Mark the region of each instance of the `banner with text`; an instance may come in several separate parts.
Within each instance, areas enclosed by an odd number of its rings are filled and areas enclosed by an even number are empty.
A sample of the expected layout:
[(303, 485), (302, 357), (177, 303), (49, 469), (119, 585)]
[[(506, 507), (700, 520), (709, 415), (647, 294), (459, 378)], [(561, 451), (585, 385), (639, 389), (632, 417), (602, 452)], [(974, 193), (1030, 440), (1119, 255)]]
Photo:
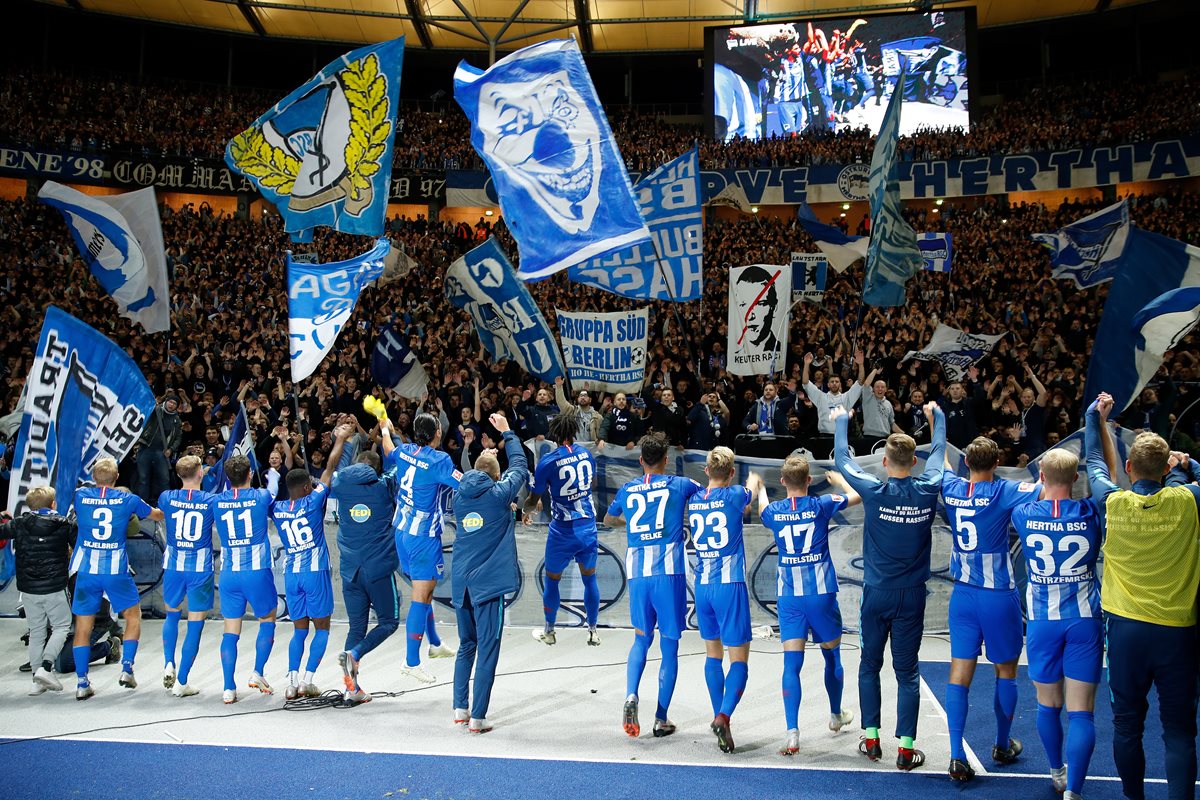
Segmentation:
[(765, 265), (753, 265), (731, 269), (729, 275), (728, 322), (728, 372), (738, 375), (768, 374), (775, 371), (787, 352), (787, 343), (790, 300), (789, 289), (792, 285), (791, 266)]
[(648, 309), (644, 308), (636, 311), (611, 313), (569, 312), (557, 309), (558, 329), (566, 368), (573, 385), (577, 389), (586, 385), (592, 392), (639, 392), (644, 379), (648, 330)]
[(794, 252), (791, 257), (792, 277), (792, 303), (801, 301), (815, 303), (822, 303), (827, 281), (828, 261), (824, 254), (807, 254)]

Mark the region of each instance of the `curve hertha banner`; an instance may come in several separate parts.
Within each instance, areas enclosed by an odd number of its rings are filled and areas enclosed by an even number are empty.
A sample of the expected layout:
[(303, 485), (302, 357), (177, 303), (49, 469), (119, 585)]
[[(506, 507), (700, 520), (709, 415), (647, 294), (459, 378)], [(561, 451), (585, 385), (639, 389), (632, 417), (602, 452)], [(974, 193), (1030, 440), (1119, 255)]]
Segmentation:
[(728, 321), (728, 371), (738, 375), (768, 374), (777, 370), (787, 352), (788, 323), (792, 280), (792, 267), (788, 265), (764, 265), (760, 264), (731, 269), (729, 280)]

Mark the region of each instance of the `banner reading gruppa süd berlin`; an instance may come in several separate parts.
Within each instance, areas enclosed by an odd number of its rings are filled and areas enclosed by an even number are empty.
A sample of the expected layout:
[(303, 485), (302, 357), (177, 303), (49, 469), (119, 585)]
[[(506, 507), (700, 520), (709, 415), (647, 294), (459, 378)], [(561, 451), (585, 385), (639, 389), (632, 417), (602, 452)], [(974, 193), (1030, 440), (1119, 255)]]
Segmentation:
[(567, 371), (576, 390), (586, 386), (590, 391), (613, 392), (639, 392), (644, 379), (648, 328), (648, 309), (611, 313), (569, 312), (556, 309), (558, 318), (558, 331)]
[(7, 507), (15, 514), (24, 510), (26, 493), (35, 486), (48, 485), (56, 490), (58, 508), (64, 513), (69, 508), (78, 482), (89, 477), (92, 464), (103, 455), (121, 461), (138, 441), (156, 399), (138, 367), (120, 347), (87, 325), (52, 305), (47, 311), (32, 368), (26, 382), (24, 411), (17, 440)]
[(775, 371), (787, 352), (788, 321), (792, 280), (790, 265), (751, 265), (730, 270), (728, 310), (728, 371), (738, 375), (767, 374)]

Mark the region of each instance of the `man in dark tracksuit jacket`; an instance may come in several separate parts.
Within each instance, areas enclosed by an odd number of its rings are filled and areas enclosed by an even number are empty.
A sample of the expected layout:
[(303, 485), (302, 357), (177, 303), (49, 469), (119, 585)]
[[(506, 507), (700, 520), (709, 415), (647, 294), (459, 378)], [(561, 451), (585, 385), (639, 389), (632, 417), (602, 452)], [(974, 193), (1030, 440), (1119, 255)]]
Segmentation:
[(883, 465), (889, 476), (885, 482), (861, 470), (849, 455), (848, 416), (843, 408), (835, 407), (830, 414), (835, 423), (835, 462), (837, 470), (861, 497), (865, 511), (863, 533), (864, 588), (860, 608), (860, 623), (862, 651), (859, 675), (860, 704), (865, 735), (859, 750), (871, 760), (880, 760), (881, 689), (880, 680), (884, 647), (890, 637), (893, 666), (898, 686), (896, 735), (900, 740), (896, 766), (906, 771), (924, 764), (924, 754), (914, 748), (920, 701), (919, 649), (922, 640), (927, 584), (930, 574), (932, 524), (940, 492), (945, 448), (945, 416), (936, 404), (925, 405), (926, 415), (932, 415), (932, 445), (924, 473), (914, 479), (910, 473), (915, 464), (915, 442), (904, 433), (889, 436)]
[[(476, 469), (465, 474), (454, 496), (454, 509), (458, 524), (451, 565), (452, 596), (456, 611), (460, 643), (454, 673), (454, 706), (456, 723), (467, 723), (471, 732), (482, 733), (492, 729), (486, 718), (499, 655), (503, 625), (504, 595), (517, 590), (520, 583), (520, 569), (517, 557), (513, 504), (529, 477), (526, 458), (520, 442), (503, 415), (494, 413), (489, 421), (503, 436), (508, 466), (502, 477), (495, 451), (485, 451), (476, 462)], [(475, 696), (468, 716), (468, 689), (474, 666)]]
[[(396, 490), (394, 474), (380, 475), (381, 461), (377, 453), (370, 451), (358, 454), (355, 463), (334, 472), (330, 495), (338, 501), (339, 526), (337, 540), (340, 553), (340, 576), (349, 625), (344, 652), (338, 655), (345, 674), (346, 699), (366, 703), (370, 698), (358, 684), (358, 665), (360, 660), (394, 633), (398, 627), (399, 598), (394, 577), (398, 562), (392, 529)], [(377, 625), (368, 633), (369, 614), (372, 607), (376, 611)]]

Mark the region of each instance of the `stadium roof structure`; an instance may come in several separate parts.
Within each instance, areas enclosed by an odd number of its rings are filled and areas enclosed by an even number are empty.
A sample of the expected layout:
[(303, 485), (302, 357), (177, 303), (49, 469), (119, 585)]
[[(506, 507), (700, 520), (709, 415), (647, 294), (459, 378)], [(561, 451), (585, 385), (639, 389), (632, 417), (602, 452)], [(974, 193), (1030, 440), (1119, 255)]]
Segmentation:
[(947, 2), (876, 0), (583, 0), (39, 0), (44, 3), (89, 11), (251, 35), (349, 43), (372, 43), (406, 35), (409, 45), (433, 49), (510, 51), (544, 39), (575, 35), (585, 52), (639, 52), (701, 50), (704, 27), (761, 22), (816, 15), (851, 14), (976, 7), (980, 26), (989, 27), (1081, 14), (1141, 3), (1149, 0), (960, 0)]

